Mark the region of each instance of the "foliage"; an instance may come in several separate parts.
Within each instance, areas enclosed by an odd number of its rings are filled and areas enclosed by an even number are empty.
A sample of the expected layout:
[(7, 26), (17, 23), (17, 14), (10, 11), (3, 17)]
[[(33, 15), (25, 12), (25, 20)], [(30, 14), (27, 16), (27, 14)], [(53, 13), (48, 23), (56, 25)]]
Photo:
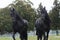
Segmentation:
[[(53, 29), (60, 29), (60, 24), (59, 26), (60, 22), (59, 13), (59, 9), (60, 5), (59, 7), (58, 2), (57, 0), (54, 1), (54, 6), (50, 12), (49, 14), (51, 18), (52, 23), (50, 24), (52, 24), (51, 27)], [(57, 2), (56, 3), (56, 1), (57, 1)]]
[[(13, 23), (11, 23), (11, 19), (9, 14), (9, 10), (7, 8), (3, 8), (2, 10), (1, 8), (0, 15), (0, 32), (9, 31), (10, 32), (11, 30), (12, 32), (11, 27), (10, 25)], [(8, 28), (9, 28), (9, 29), (8, 30)]]
[(40, 3), (38, 9), (37, 7), (38, 17), (40, 17), (40, 15), (41, 11), (39, 10), (42, 10), (43, 6), (42, 3)]
[(28, 30), (33, 30), (34, 28), (35, 16), (36, 12), (34, 10), (31, 6), (31, 3), (30, 5), (31, 1), (30, 3), (28, 2), (27, 2), (24, 0), (25, 1), (19, 0), (14, 1), (12, 4), (11, 4), (5, 8), (1, 9), (0, 10), (0, 32), (2, 32), (6, 31), (11, 32), (12, 30), (12, 21), (10, 16), (10, 12), (9, 7), (12, 6), (13, 6), (20, 15), (21, 17), (27, 20), (28, 20), (29, 24)]

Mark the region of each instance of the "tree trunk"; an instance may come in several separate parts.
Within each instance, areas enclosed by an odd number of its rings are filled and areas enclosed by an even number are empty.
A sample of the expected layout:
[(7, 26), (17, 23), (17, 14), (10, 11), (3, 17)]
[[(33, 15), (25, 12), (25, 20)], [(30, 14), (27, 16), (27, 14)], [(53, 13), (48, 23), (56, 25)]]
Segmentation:
[(58, 28), (57, 26), (56, 31), (56, 35), (58, 36), (59, 35)]

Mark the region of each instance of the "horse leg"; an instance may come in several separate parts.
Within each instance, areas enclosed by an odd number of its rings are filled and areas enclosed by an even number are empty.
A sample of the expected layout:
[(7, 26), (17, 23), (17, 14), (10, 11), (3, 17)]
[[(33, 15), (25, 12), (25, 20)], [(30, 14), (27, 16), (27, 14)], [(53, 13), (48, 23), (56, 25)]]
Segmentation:
[(36, 30), (37, 40), (39, 40), (39, 35), (38, 32), (39, 34), (38, 30)]
[(44, 40), (48, 40), (48, 36), (49, 32), (45, 32), (44, 35)]
[(40, 40), (42, 40), (42, 36), (38, 38), (40, 38)]
[(38, 39), (42, 40), (42, 34), (41, 34), (37, 36), (37, 40), (40, 40)]
[(25, 37), (24, 39), (27, 40), (27, 34), (26, 32)]
[(37, 36), (37, 40), (39, 40), (39, 36)]
[(23, 40), (23, 35), (19, 33), (20, 35), (20, 39)]
[(41, 40), (42, 40), (42, 35), (41, 33), (39, 37), (40, 39)]
[(23, 40), (24, 40), (23, 37), (23, 35), (20, 35), (20, 39)]
[(16, 32), (13, 32), (13, 40), (15, 40), (15, 36)]
[(48, 40), (49, 32), (48, 30), (47, 35), (47, 40)]
[(44, 40), (46, 40), (47, 32), (44, 32)]
[(27, 40), (27, 31), (24, 31), (22, 35), (23, 35), (23, 39), (26, 40)]

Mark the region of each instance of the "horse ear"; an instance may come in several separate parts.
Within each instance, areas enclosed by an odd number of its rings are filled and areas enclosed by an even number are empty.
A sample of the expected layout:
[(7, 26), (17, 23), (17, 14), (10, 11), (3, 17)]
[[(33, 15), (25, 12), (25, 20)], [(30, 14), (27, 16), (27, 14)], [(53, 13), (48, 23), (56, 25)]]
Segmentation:
[(46, 7), (42, 8), (46, 11)]
[(46, 9), (46, 7), (43, 8)]

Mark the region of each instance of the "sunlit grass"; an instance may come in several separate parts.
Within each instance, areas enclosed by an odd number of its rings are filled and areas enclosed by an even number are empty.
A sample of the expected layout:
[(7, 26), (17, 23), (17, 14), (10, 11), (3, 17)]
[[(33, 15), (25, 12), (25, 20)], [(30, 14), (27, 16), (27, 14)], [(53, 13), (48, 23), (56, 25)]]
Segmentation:
[[(60, 40), (60, 36), (49, 36), (49, 40)], [(0, 37), (0, 40), (13, 40), (12, 37)], [(37, 40), (37, 37), (35, 36), (30, 36), (29, 35), (28, 40)], [(19, 38), (16, 38), (16, 40), (19, 40)]]

